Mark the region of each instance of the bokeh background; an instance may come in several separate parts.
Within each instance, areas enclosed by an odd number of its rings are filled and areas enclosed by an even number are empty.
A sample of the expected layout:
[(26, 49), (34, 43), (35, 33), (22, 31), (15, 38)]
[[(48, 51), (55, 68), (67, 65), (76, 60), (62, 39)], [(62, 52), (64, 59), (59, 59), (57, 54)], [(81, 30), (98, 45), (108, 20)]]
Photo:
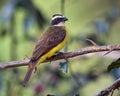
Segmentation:
[[(56, 13), (61, 13), (65, 15), (69, 20), (66, 24), (67, 30), (69, 31), (69, 35), (68, 42), (65, 47), (63, 51), (70, 51), (93, 45), (85, 39), (88, 38), (100, 45), (119, 44), (120, 42), (120, 0), (1, 0), (0, 3), (0, 62), (6, 62), (16, 60), (21, 60), (25, 58), (30, 58), (35, 45), (37, 41), (41, 35), (49, 26), (52, 15)], [(35, 74), (33, 74), (29, 82), (28, 86), (24, 88), (21, 84), (27, 70), (27, 66), (12, 68), (5, 69), (0, 71), (0, 96), (60, 96), (93, 96), (99, 91), (112, 83), (115, 79), (119, 78), (119, 73), (120, 73), (119, 69), (115, 69), (110, 72), (107, 71), (107, 66), (114, 60), (120, 57), (119, 51), (108, 55), (104, 57), (102, 53), (98, 54), (93, 54), (82, 56), (81, 58), (77, 58), (72, 60), (68, 63), (64, 62), (52, 62), (52, 64), (48, 63), (41, 64)], [(119, 91), (115, 91), (114, 96), (120, 96)]]

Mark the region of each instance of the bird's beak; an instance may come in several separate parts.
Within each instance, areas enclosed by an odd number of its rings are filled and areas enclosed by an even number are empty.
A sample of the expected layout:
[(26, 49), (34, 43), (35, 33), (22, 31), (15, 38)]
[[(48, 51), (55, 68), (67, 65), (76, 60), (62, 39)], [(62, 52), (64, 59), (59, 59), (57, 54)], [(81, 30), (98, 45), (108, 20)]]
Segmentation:
[(68, 20), (65, 16), (64, 21), (68, 21)]

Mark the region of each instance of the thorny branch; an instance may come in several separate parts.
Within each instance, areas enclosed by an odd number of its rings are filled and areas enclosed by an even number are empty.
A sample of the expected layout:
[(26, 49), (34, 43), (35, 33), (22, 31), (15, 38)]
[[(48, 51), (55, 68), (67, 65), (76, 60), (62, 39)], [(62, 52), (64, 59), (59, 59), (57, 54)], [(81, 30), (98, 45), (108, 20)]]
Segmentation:
[[(68, 52), (61, 54), (56, 55), (44, 61), (45, 62), (47, 62), (59, 60), (66, 58), (72, 58), (77, 56), (84, 55), (90, 53), (101, 52), (105, 51), (103, 52), (108, 52), (112, 50), (113, 51), (115, 51), (120, 50), (120, 45), (118, 44), (119, 45), (114, 45), (100, 46), (92, 46), (84, 48), (81, 48), (81, 49), (69, 52)], [(1, 62), (0, 65), (0, 69), (3, 69), (13, 67), (25, 66), (29, 64), (29, 60), (31, 59), (27, 59), (23, 60), (14, 61), (6, 62)]]
[(120, 78), (118, 79), (106, 88), (101, 91), (94, 96), (109, 96), (111, 93), (111, 96), (112, 96), (115, 89), (119, 89), (120, 85)]

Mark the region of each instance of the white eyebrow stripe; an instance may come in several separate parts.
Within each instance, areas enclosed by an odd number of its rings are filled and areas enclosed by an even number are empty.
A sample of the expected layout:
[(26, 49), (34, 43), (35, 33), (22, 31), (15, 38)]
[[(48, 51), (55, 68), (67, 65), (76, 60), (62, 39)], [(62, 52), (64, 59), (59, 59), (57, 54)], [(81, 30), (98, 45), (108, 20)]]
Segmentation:
[(54, 20), (54, 19), (64, 17), (62, 16), (56, 16), (51, 19)]

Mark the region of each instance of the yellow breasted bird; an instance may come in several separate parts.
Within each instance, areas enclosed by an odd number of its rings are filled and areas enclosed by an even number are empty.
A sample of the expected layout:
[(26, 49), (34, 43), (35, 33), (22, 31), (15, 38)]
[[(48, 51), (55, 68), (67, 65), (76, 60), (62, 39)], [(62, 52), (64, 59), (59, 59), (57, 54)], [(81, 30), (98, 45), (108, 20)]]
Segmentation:
[(54, 15), (53, 15), (50, 26), (44, 34), (43, 34), (38, 42), (35, 47), (30, 61), (29, 64), (28, 70), (25, 77), (23, 82), (23, 86), (26, 86), (29, 80), (33, 70), (37, 68), (37, 66), (48, 58), (53, 57), (51, 56), (55, 55), (55, 53), (59, 52), (60, 48), (61, 50), (64, 45), (65, 45), (67, 37), (67, 33), (66, 29), (64, 25), (65, 21), (69, 20), (64, 16), (60, 14), (56, 14)]

